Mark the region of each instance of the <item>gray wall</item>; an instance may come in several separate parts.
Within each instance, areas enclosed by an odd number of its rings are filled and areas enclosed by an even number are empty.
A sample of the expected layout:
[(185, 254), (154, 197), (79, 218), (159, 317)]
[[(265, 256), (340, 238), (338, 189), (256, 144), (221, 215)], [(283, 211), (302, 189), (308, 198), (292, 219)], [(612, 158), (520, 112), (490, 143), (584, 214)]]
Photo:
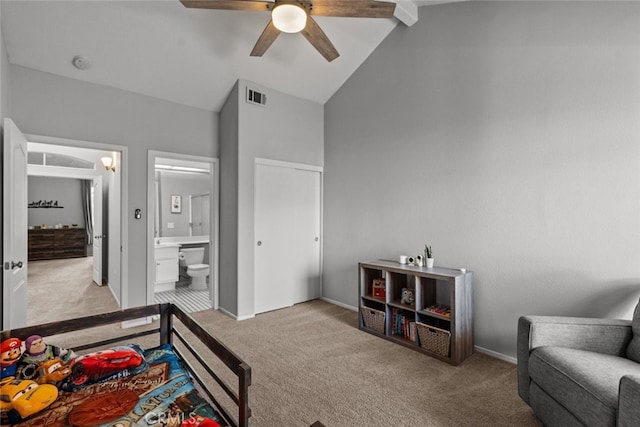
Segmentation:
[[(10, 95), (9, 72), (9, 63), (5, 44), (0, 25), (0, 118), (10, 117)], [(2, 6), (0, 1), (0, 18), (1, 16), (1, 10)], [(0, 122), (0, 129), (3, 125)]]
[(219, 307), (236, 316), (238, 303), (237, 296), (238, 250), (237, 238), (238, 234), (238, 172), (239, 104), (238, 81), (234, 86), (220, 113), (220, 249)]
[[(190, 216), (189, 196), (207, 193), (211, 193), (211, 176), (208, 174), (165, 171), (160, 171), (155, 174), (159, 176), (160, 190), (160, 237), (190, 236), (189, 220)], [(171, 195), (177, 195), (181, 196), (181, 213), (171, 213)], [(173, 223), (174, 228), (169, 228), (168, 223)]]
[(420, 21), (412, 27), (398, 26), (325, 106), (324, 297), (357, 306), (357, 261), (420, 253), (426, 243), (433, 246), (436, 265), (474, 270), (476, 345), (515, 357), (517, 317), (528, 314), (628, 317), (640, 294), (640, 162), (640, 2), (466, 2), (420, 8)]
[[(3, 118), (10, 116), (10, 94), (9, 71), (9, 64), (1, 24), (0, 25), (0, 134), (3, 134)], [(4, 298), (2, 293), (4, 288), (3, 283), (4, 273), (0, 277), (0, 306)], [(0, 172), (0, 188), (3, 188), (3, 174)], [(2, 254), (2, 260), (4, 263), (4, 248), (0, 246), (0, 254)], [(0, 240), (4, 241), (3, 238), (3, 227), (0, 227)], [(3, 150), (0, 150), (0, 162), (3, 162)], [(0, 23), (1, 21), (1, 16), (2, 2), (0, 2)]]
[[(178, 145), (180, 153), (210, 157), (218, 157), (218, 115), (215, 113), (103, 86), (83, 82), (12, 65), (10, 69), (11, 77), (11, 114), (17, 126), (25, 133), (128, 146), (129, 183), (128, 190), (129, 252), (128, 299), (130, 307), (146, 304), (146, 261), (147, 217), (145, 213), (145, 202), (147, 195), (147, 150), (175, 152)], [(133, 213), (136, 208), (142, 208), (143, 214), (142, 220), (134, 220)]]
[(57, 201), (62, 208), (32, 208), (28, 209), (28, 225), (32, 226), (45, 224), (51, 228), (58, 224), (67, 225), (78, 224), (79, 227), (84, 228), (85, 224), (82, 205), (82, 192), (80, 179), (31, 176), (28, 179), (28, 203), (40, 201)]
[[(324, 164), (324, 110), (322, 105), (278, 92), (244, 80), (239, 80), (239, 134), (238, 213), (238, 255), (243, 264), (238, 267), (238, 317), (242, 318), (254, 315), (254, 253), (255, 249), (254, 232), (254, 187), (255, 157), (320, 166)], [(268, 95), (266, 107), (257, 106), (245, 102), (246, 85)]]
[[(254, 184), (255, 158), (260, 158), (322, 166), (324, 159), (324, 114), (323, 105), (295, 97), (240, 79), (231, 95), (238, 100), (228, 100), (222, 112), (221, 128), (224, 135), (221, 142), (223, 149), (221, 183), (222, 205), (232, 197), (227, 193), (237, 184), (237, 207), (222, 214), (223, 224), (229, 225), (233, 222), (224, 221), (227, 214), (237, 216), (237, 253), (235, 257), (237, 272), (236, 307), (225, 306), (221, 289), (221, 305), (241, 319), (254, 316)], [(268, 102), (265, 107), (250, 104), (245, 101), (247, 85), (267, 95)], [(227, 164), (230, 159), (235, 160), (237, 155), (237, 167)], [(223, 292), (233, 292), (232, 285), (220, 285), (231, 287)], [(221, 249), (227, 244), (224, 237), (221, 241)], [(237, 106), (237, 119), (231, 110)], [(227, 131), (226, 127), (234, 128)], [(230, 268), (227, 264), (223, 269)]]

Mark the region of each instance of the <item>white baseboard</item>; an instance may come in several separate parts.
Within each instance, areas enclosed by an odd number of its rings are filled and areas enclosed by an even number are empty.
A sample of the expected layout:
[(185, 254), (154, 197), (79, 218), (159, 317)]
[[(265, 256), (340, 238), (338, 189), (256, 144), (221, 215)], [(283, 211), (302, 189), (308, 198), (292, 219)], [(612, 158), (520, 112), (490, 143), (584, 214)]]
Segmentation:
[(122, 308), (122, 305), (118, 294), (117, 296), (113, 288), (110, 284), (110, 283), (105, 284), (107, 285), (109, 290), (113, 296), (119, 307)]
[(358, 308), (353, 306), (342, 303), (341, 302), (326, 298), (326, 297), (319, 298), (323, 301), (333, 304), (352, 311), (358, 311)]
[(514, 364), (517, 364), (517, 359), (513, 357), (502, 354), (482, 347), (476, 346), (475, 345), (475, 350), (480, 353), (482, 353), (501, 360)]
[(236, 315), (221, 307), (218, 307), (218, 310), (224, 314), (234, 319), (239, 321), (248, 319), (256, 317), (254, 316), (256, 315), (251, 315), (239, 317)]
[(137, 319), (129, 320), (121, 322), (121, 326), (123, 329), (135, 327), (140, 326), (151, 323), (152, 321), (152, 316), (147, 316), (149, 317), (145, 317)]

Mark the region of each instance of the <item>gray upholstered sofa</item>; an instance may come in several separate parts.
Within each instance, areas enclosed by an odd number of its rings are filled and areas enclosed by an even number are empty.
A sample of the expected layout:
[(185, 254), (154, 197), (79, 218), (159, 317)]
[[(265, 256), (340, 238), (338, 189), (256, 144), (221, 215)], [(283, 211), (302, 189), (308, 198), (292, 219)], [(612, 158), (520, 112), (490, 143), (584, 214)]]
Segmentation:
[(635, 310), (633, 321), (623, 320), (541, 316), (524, 316), (519, 319), (517, 351), (518, 363), (518, 391), (520, 396), (532, 409), (545, 426), (640, 426), (640, 302)]

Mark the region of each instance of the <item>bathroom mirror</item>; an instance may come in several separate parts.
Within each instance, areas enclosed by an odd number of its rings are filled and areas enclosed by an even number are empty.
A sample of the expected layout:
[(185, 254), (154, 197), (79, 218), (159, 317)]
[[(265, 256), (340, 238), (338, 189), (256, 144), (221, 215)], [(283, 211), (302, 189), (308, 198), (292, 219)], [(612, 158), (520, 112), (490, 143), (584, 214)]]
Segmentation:
[(210, 236), (210, 222), (211, 173), (211, 164), (202, 162), (163, 158), (157, 157), (155, 163), (155, 200), (154, 237)]

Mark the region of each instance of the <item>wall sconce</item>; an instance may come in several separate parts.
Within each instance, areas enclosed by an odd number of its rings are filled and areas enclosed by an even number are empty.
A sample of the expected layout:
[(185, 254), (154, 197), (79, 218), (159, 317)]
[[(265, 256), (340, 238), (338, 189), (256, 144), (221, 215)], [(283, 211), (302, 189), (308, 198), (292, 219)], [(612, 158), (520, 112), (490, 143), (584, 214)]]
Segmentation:
[(115, 163), (112, 157), (102, 157), (101, 160), (106, 170), (111, 171), (115, 173), (116, 169)]

